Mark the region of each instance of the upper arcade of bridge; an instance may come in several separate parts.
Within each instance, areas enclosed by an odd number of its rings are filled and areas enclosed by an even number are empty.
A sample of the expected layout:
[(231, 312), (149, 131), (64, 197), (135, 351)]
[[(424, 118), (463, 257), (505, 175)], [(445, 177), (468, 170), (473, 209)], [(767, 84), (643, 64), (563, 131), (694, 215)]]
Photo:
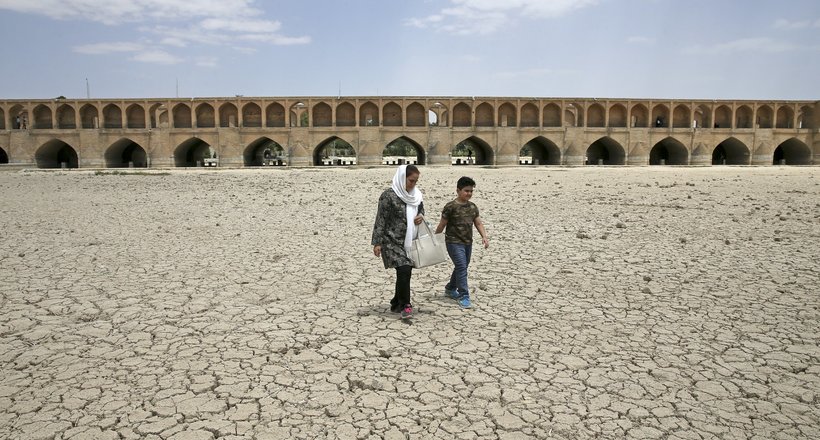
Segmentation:
[(88, 129), (133, 129), (252, 128), (343, 127), (393, 127), (418, 128), (439, 127), (544, 129), (567, 127), (609, 128), (734, 129), (811, 129), (819, 126), (820, 101), (770, 101), (621, 99), (558, 98), (438, 97), (304, 97), (258, 98), (235, 97), (230, 98), (121, 99), (99, 100), (73, 100), (69, 99), (0, 101), (0, 129), (63, 130)]

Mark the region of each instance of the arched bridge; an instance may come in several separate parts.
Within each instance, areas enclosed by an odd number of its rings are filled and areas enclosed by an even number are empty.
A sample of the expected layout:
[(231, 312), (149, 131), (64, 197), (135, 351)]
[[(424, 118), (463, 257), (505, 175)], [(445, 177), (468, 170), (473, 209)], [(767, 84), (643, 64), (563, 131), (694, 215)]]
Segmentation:
[(766, 101), (484, 97), (236, 97), (226, 98), (71, 100), (0, 100), (0, 164), (37, 167), (175, 167), (205, 165), (229, 166), (354, 164), (371, 165), (385, 163), (385, 156), (411, 156), (417, 164), (448, 165), (457, 162), (494, 165), (534, 164), (559, 165), (820, 165), (820, 101)]

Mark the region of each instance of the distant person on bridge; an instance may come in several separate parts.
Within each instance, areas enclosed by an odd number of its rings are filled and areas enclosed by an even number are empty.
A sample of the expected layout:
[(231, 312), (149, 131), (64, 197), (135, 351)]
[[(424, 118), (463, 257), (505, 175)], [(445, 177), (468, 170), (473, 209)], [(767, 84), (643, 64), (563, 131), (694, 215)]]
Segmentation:
[(393, 178), (391, 187), (385, 190), (380, 196), (371, 241), (374, 255), (382, 258), (385, 268), (396, 268), (395, 294), (390, 303), (392, 312), (401, 314), (402, 319), (410, 318), (413, 313), (410, 294), (410, 281), (414, 264), (409, 255), (413, 240), (416, 236), (417, 225), (421, 223), (424, 217), (423, 195), (416, 185), (420, 175), (419, 169), (413, 165), (400, 165)]

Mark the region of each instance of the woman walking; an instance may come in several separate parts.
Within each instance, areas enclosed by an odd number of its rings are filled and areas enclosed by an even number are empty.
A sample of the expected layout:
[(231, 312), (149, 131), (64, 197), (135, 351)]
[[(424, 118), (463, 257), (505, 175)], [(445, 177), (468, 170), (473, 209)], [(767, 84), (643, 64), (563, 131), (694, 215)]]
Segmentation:
[(422, 192), (416, 187), (420, 174), (419, 169), (413, 165), (401, 165), (397, 170), (393, 178), (392, 185), (381, 194), (371, 240), (374, 255), (382, 258), (385, 268), (396, 268), (395, 294), (390, 303), (392, 312), (401, 314), (402, 319), (411, 318), (413, 311), (410, 296), (410, 281), (412, 273), (413, 263), (409, 256), (412, 240), (416, 237), (417, 225), (423, 221), (424, 210)]

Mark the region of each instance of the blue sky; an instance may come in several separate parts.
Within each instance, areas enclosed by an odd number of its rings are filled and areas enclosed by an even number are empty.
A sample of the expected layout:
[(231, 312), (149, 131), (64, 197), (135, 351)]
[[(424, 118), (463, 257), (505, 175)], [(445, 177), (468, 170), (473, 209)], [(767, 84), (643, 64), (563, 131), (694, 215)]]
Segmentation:
[(92, 98), (176, 97), (190, 97), (223, 96), (337, 96), (385, 96), (404, 95), (715, 99), (820, 99), (820, 0), (805, 0), (377, 0), (258, 1), (247, 0), (0, 0), (0, 34), (5, 44), (0, 45), (0, 99), (69, 97), (86, 98), (86, 77)]

